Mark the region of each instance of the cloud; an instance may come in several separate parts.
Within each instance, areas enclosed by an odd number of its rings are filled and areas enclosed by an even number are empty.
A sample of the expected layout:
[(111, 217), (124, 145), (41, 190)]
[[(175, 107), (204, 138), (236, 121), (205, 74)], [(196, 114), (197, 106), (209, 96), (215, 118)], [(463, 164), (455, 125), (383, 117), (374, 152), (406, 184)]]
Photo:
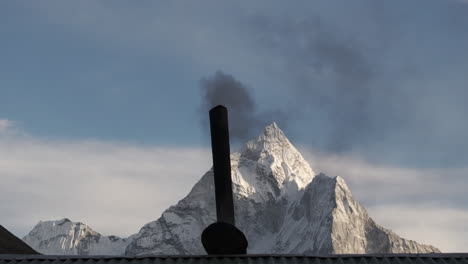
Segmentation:
[(65, 141), (42, 140), (29, 137), (0, 137), (0, 207), (2, 224), (19, 236), (26, 235), (39, 220), (59, 219), (67, 217), (75, 221), (82, 221), (101, 233), (125, 236), (135, 233), (146, 223), (157, 219), (164, 210), (184, 197), (198, 180), (210, 167), (211, 153), (204, 148), (163, 147), (141, 146), (115, 142), (89, 141), (85, 140)]
[(4, 133), (8, 131), (14, 126), (12, 121), (5, 119), (0, 119), (0, 133)]
[(437, 247), (443, 252), (467, 252), (467, 239), (468, 231), (467, 227), (468, 219), (468, 210), (457, 208), (449, 208), (430, 206), (423, 204), (416, 204), (406, 203), (404, 204), (397, 204), (377, 206), (373, 206), (367, 208), (372, 218), (379, 224), (385, 227), (390, 228), (402, 237), (411, 239), (421, 243), (433, 245)]

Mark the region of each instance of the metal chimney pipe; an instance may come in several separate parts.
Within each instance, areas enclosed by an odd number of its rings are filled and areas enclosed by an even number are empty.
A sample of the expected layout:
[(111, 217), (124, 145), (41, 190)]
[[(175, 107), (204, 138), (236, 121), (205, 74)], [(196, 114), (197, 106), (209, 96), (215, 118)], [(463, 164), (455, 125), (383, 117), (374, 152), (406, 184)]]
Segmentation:
[(232, 187), (230, 156), (228, 117), (228, 113), (226, 107), (219, 105), (209, 111), (213, 162), (213, 168), (215, 192), (216, 204), (217, 222), (210, 225), (202, 232), (201, 240), (204, 247), (208, 254), (213, 255), (221, 255), (246, 254), (248, 242), (244, 234), (235, 225), (234, 209)]
[(223, 106), (219, 105), (209, 111), (212, 149), (213, 167), (215, 190), (216, 203), (217, 221), (232, 224), (230, 225), (235, 225), (235, 221), (232, 188), (230, 154), (229, 136), (228, 117), (227, 108)]

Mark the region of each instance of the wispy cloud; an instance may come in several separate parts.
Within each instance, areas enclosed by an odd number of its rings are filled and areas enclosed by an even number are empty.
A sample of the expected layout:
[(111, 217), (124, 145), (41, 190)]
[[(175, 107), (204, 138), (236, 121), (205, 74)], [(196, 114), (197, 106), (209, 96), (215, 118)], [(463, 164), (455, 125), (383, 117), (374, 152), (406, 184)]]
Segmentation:
[(65, 217), (86, 223), (99, 232), (124, 236), (136, 233), (143, 224), (158, 218), (164, 209), (174, 204), (188, 193), (192, 187), (210, 167), (210, 153), (200, 148), (174, 148), (139, 146), (122, 143), (79, 140), (75, 141), (56, 141), (36, 139), (31, 137), (10, 137), (0, 137), (0, 199), (1, 223), (19, 236), (23, 236), (40, 220), (59, 219)]
[(422, 203), (408, 203), (392, 204), (388, 205), (372, 206), (368, 208), (370, 214), (376, 222), (385, 227), (390, 228), (402, 237), (409, 238), (418, 242), (428, 244), (434, 245), (444, 252), (467, 252), (467, 240), (468, 230), (467, 226), (468, 220), (468, 210), (459, 208), (449, 208), (451, 207), (429, 205)]
[(5, 119), (0, 119), (0, 133), (4, 133), (11, 129), (13, 126), (13, 122), (9, 120)]

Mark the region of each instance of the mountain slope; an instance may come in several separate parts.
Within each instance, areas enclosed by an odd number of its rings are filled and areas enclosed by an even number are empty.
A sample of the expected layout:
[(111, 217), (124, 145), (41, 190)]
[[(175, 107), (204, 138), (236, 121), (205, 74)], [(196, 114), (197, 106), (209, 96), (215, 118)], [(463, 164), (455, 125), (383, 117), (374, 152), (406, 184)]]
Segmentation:
[[(290, 217), (290, 223), (278, 235), (280, 242), (274, 251), (305, 254), (334, 254), (395, 253), (421, 253), (440, 252), (437, 248), (431, 246), (419, 244), (414, 241), (400, 238), (395, 233), (376, 224), (368, 215), (364, 207), (354, 200), (350, 191), (344, 180), (339, 176), (332, 178), (320, 173), (306, 189), (300, 201), (296, 204)], [(297, 240), (297, 234), (302, 234), (301, 238)]]
[(40, 253), (52, 255), (122, 255), (131, 238), (124, 239), (114, 236), (103, 236), (93, 230), (88, 226), (79, 222), (73, 222), (66, 218), (58, 221), (48, 221), (40, 222), (22, 239), (29, 245)]
[[(354, 200), (348, 187), (341, 177), (331, 178), (322, 174), (316, 176), (310, 166), (274, 122), (266, 128), (260, 136), (246, 143), (240, 153), (231, 154), (232, 177), (236, 218), (236, 224), (245, 234), (249, 242), (248, 253), (287, 253), (310, 254), (359, 253), (385, 253), (398, 252), (415, 253), (438, 252), (437, 248), (419, 244), (413, 241), (400, 238), (392, 232), (377, 225), (368, 215), (364, 207)], [(215, 221), (215, 212), (213, 178), (213, 173), (210, 169), (193, 188), (189, 194), (176, 205), (167, 209), (159, 219), (144, 225), (125, 250), (126, 255), (160, 254), (205, 254), (200, 241), (200, 235), (204, 228)]]

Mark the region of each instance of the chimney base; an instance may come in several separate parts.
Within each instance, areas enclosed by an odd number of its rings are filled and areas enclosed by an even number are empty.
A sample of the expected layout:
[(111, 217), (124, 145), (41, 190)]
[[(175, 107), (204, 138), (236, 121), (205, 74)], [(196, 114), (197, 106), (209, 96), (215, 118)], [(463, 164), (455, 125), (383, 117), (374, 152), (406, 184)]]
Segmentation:
[(209, 255), (229, 255), (246, 254), (248, 242), (244, 234), (237, 228), (235, 226), (228, 223), (221, 222), (217, 222), (208, 226), (202, 233), (201, 239), (203, 245), (205, 249)]

